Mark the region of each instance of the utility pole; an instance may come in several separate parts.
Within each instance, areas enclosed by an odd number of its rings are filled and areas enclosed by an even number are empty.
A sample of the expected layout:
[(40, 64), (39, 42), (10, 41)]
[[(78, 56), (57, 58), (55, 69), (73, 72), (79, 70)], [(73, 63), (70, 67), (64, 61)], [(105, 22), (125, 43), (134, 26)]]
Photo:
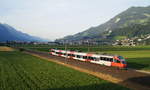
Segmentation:
[(88, 52), (90, 52), (90, 48), (89, 45), (90, 47), (89, 41), (87, 41), (88, 43)]
[(65, 43), (65, 51), (66, 55), (65, 60), (67, 60), (67, 55), (68, 57), (67, 52), (67, 43)]

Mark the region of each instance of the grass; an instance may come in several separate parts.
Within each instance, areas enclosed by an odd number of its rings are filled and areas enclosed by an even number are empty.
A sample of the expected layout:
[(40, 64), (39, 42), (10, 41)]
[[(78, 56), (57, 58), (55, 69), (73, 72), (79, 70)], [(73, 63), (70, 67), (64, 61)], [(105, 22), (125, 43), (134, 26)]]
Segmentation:
[[(100, 52), (113, 51), (137, 51), (146, 50), (150, 50), (150, 46), (134, 46), (136, 47), (132, 46), (122, 46), (124, 47), (118, 46), (67, 46), (67, 50), (79, 50), (84, 52), (88, 52), (88, 47), (91, 53), (92, 52), (98, 52), (102, 51)], [(64, 50), (65, 48), (65, 46), (56, 46), (42, 47), (38, 46), (40, 47), (34, 46), (36, 47), (24, 47), (27, 48), (40, 51), (46, 51), (46, 52), (51, 48), (55, 48)]]
[(127, 38), (126, 36), (115, 36), (114, 39), (117, 40), (121, 40)]
[(55, 64), (55, 63), (44, 60), (41, 59), (27, 54), (16, 51), (12, 51), (14, 52), (0, 52), (0, 90), (20, 90), (24, 89), (25, 90), (128, 90), (128, 89), (119, 85), (115, 84), (109, 82), (95, 77), (91, 75), (74, 70), (61, 65)]
[[(129, 68), (132, 68), (141, 70), (145, 70), (150, 71), (150, 46), (134, 46), (136, 47), (128, 46), (68, 46), (68, 48), (66, 49), (71, 50), (80, 50), (84, 52), (87, 52), (88, 50), (88, 48), (90, 48), (90, 52), (96, 52), (94, 53), (100, 52), (104, 52), (113, 54), (117, 54), (122, 56), (126, 58), (128, 65)], [(43, 47), (39, 47), (35, 46), (37, 47), (25, 47), (27, 48), (40, 51), (48, 52), (50, 48), (55, 48), (62, 49), (66, 48), (63, 46), (55, 46)]]
[(128, 67), (131, 68), (142, 70), (145, 70), (150, 71), (150, 50), (142, 50), (138, 51), (107, 51), (107, 53), (117, 54), (122, 56), (126, 57), (127, 63), (128, 63)]

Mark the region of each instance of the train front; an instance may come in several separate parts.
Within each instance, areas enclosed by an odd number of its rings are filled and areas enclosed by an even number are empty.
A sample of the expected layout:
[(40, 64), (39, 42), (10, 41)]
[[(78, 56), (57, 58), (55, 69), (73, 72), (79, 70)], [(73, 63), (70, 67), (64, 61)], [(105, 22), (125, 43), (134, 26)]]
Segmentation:
[(113, 66), (121, 68), (127, 68), (127, 64), (125, 59), (121, 56), (115, 56), (113, 57), (114, 59), (112, 65)]
[(121, 63), (121, 67), (123, 68), (127, 68), (127, 63), (125, 59), (126, 58), (121, 57), (123, 56), (118, 56), (118, 60), (119, 59)]

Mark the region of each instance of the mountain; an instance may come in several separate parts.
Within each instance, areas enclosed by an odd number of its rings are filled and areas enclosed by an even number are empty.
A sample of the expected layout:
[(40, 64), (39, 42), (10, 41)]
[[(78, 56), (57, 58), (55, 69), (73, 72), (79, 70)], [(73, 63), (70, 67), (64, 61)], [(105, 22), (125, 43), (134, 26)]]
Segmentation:
[(0, 22), (0, 42), (11, 41), (42, 41), (40, 42), (48, 41), (43, 39), (42, 39), (38, 37), (27, 35), (29, 34), (23, 33), (19, 31), (7, 24), (1, 24)]
[(125, 38), (138, 36), (144, 34), (150, 33), (150, 6), (146, 7), (132, 7), (121, 13), (116, 16), (105, 23), (100, 25), (96, 27), (92, 27), (82, 32), (80, 32), (74, 35), (67, 36), (63, 38), (56, 40), (59, 41), (76, 41), (92, 39), (97, 40), (103, 41), (106, 40), (115, 40), (119, 38)]

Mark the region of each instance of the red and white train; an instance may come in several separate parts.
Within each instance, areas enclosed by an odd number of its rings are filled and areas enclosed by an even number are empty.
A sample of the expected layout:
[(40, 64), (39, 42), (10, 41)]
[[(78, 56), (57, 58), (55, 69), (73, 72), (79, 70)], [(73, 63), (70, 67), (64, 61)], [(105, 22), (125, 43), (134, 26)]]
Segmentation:
[(50, 54), (52, 55), (59, 56), (67, 58), (69, 58), (82, 61), (86, 61), (92, 63), (99, 64), (103, 65), (116, 67), (123, 68), (127, 68), (127, 64), (125, 60), (122, 56), (114, 55), (106, 55), (100, 54), (102, 55), (94, 54), (84, 53), (80, 52), (70, 51), (60, 50), (54, 49), (50, 49)]

